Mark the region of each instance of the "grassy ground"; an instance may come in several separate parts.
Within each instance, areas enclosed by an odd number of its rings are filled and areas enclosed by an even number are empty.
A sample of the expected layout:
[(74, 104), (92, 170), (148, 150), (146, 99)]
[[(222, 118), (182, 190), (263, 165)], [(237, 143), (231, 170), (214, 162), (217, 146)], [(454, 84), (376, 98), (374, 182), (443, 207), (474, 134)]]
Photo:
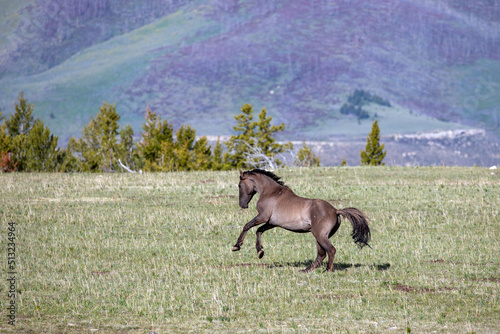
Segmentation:
[[(276, 171), (298, 195), (328, 199), (337, 207), (354, 206), (367, 213), (371, 219), (373, 249), (358, 250), (350, 236), (350, 225), (346, 220), (332, 240), (337, 249), (334, 273), (323, 273), (324, 266), (309, 274), (298, 272), (315, 258), (314, 238), (309, 234), (296, 234), (276, 229), (265, 233), (262, 240), (267, 254), (261, 261), (256, 256), (254, 230), (249, 233), (240, 253), (232, 253), (231, 249), (243, 225), (255, 215), (255, 202), (246, 210), (239, 209), (237, 203), (237, 172), (87, 175), (83, 174), (0, 174), (2, 193), (0, 198), (2, 273), (0, 288), (0, 333), (96, 333), (249, 332), (405, 333), (492, 333), (500, 331), (499, 246), (500, 224), (500, 173), (482, 168), (385, 168), (329, 168), (282, 170)], [(16, 326), (8, 325), (8, 222), (16, 221)]]

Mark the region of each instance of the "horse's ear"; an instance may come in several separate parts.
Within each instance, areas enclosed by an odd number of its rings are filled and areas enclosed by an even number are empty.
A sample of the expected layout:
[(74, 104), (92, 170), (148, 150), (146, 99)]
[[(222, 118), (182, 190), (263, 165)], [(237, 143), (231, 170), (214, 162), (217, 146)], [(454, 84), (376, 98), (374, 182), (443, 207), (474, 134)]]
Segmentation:
[(243, 176), (243, 172), (240, 168), (239, 170), (240, 176), (241, 179)]

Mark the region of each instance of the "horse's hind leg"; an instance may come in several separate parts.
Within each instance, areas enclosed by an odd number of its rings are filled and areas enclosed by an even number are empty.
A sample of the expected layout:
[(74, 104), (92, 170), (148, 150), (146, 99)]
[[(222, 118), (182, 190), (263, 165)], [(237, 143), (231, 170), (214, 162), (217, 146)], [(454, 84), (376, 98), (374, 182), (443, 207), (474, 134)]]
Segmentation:
[(308, 271), (314, 269), (326, 256), (328, 253), (328, 262), (326, 271), (332, 271), (333, 267), (333, 263), (336, 252), (336, 250), (328, 238), (329, 234), (325, 235), (323, 233), (317, 234), (312, 233), (315, 236), (318, 250), (318, 258), (304, 271)]
[(336, 252), (336, 250), (328, 238), (320, 238), (316, 241), (318, 241), (322, 247), (328, 254), (328, 262), (326, 271), (332, 271), (333, 269), (333, 264)]
[(262, 248), (261, 237), (264, 232), (271, 229), (276, 227), (267, 223), (266, 224), (259, 227), (256, 233), (256, 247), (259, 260), (260, 259), (264, 256), (264, 252)]
[(339, 219), (337, 215), (337, 219), (335, 224), (331, 230), (328, 236), (328, 240), (329, 239), (335, 234), (339, 227), (340, 227), (341, 223), (340, 219)]
[(316, 239), (318, 254), (317, 259), (308, 267), (303, 271), (309, 271), (315, 268), (326, 256), (328, 253), (328, 262), (326, 271), (332, 271), (333, 267), (333, 263), (336, 251), (335, 247), (332, 244), (329, 239), (338, 229), (340, 225), (340, 220), (336, 216), (334, 220), (328, 217), (321, 220), (317, 221), (313, 224), (312, 233)]
[(308, 272), (315, 269), (325, 258), (326, 257), (326, 253), (322, 246), (319, 244), (317, 240), (316, 239), (317, 253), (317, 257), (314, 261), (313, 263), (312, 263), (306, 268), (300, 271), (304, 272)]

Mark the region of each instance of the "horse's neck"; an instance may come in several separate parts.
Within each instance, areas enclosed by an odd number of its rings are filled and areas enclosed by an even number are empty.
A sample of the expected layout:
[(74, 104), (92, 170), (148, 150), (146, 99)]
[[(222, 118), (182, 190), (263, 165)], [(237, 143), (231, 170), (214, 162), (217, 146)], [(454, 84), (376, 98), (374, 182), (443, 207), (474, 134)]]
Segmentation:
[(261, 176), (256, 184), (257, 191), (259, 194), (261, 196), (275, 192), (277, 188), (279, 188), (284, 187), (277, 183), (273, 180), (266, 176)]

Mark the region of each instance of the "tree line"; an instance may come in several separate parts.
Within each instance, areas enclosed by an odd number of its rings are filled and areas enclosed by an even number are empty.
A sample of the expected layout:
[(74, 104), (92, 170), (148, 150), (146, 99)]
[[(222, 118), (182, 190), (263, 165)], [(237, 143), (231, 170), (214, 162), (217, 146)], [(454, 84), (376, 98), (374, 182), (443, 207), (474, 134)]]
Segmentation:
[(365, 119), (369, 119), (370, 115), (367, 111), (363, 109), (363, 106), (370, 103), (374, 103), (383, 106), (389, 107), (391, 106), (390, 102), (378, 96), (365, 91), (356, 89), (353, 94), (349, 95), (347, 102), (342, 105), (340, 109), (340, 113), (346, 115), (350, 114), (356, 116), (359, 121)]
[(214, 145), (210, 145), (206, 137), (196, 137), (196, 130), (187, 125), (183, 125), (175, 131), (171, 123), (146, 107), (145, 122), (140, 133), (140, 141), (134, 142), (134, 130), (129, 124), (122, 128), (119, 124), (120, 116), (116, 110), (116, 105), (103, 102), (96, 117), (92, 117), (89, 123), (83, 127), (81, 138), (70, 137), (66, 148), (58, 147), (58, 139), (41, 120), (33, 117), (34, 105), (26, 100), (22, 91), (15, 106), (15, 112), (7, 119), (0, 113), (0, 150), (1, 156), (0, 167), (3, 172), (132, 172), (140, 171), (157, 172), (207, 170), (229, 170), (239, 168), (275, 168), (286, 164), (283, 158), (287, 152), (293, 156), (293, 164), (299, 166), (319, 166), (320, 160), (305, 143), (295, 155), (292, 143), (281, 144), (276, 141), (275, 134), (285, 129), (285, 124), (271, 125), (272, 117), (268, 116), (265, 108), (258, 114), (258, 119), (254, 120), (253, 106), (246, 104), (241, 107), (241, 114), (234, 117), (238, 125), (233, 127), (235, 134), (222, 144), (219, 138)]

